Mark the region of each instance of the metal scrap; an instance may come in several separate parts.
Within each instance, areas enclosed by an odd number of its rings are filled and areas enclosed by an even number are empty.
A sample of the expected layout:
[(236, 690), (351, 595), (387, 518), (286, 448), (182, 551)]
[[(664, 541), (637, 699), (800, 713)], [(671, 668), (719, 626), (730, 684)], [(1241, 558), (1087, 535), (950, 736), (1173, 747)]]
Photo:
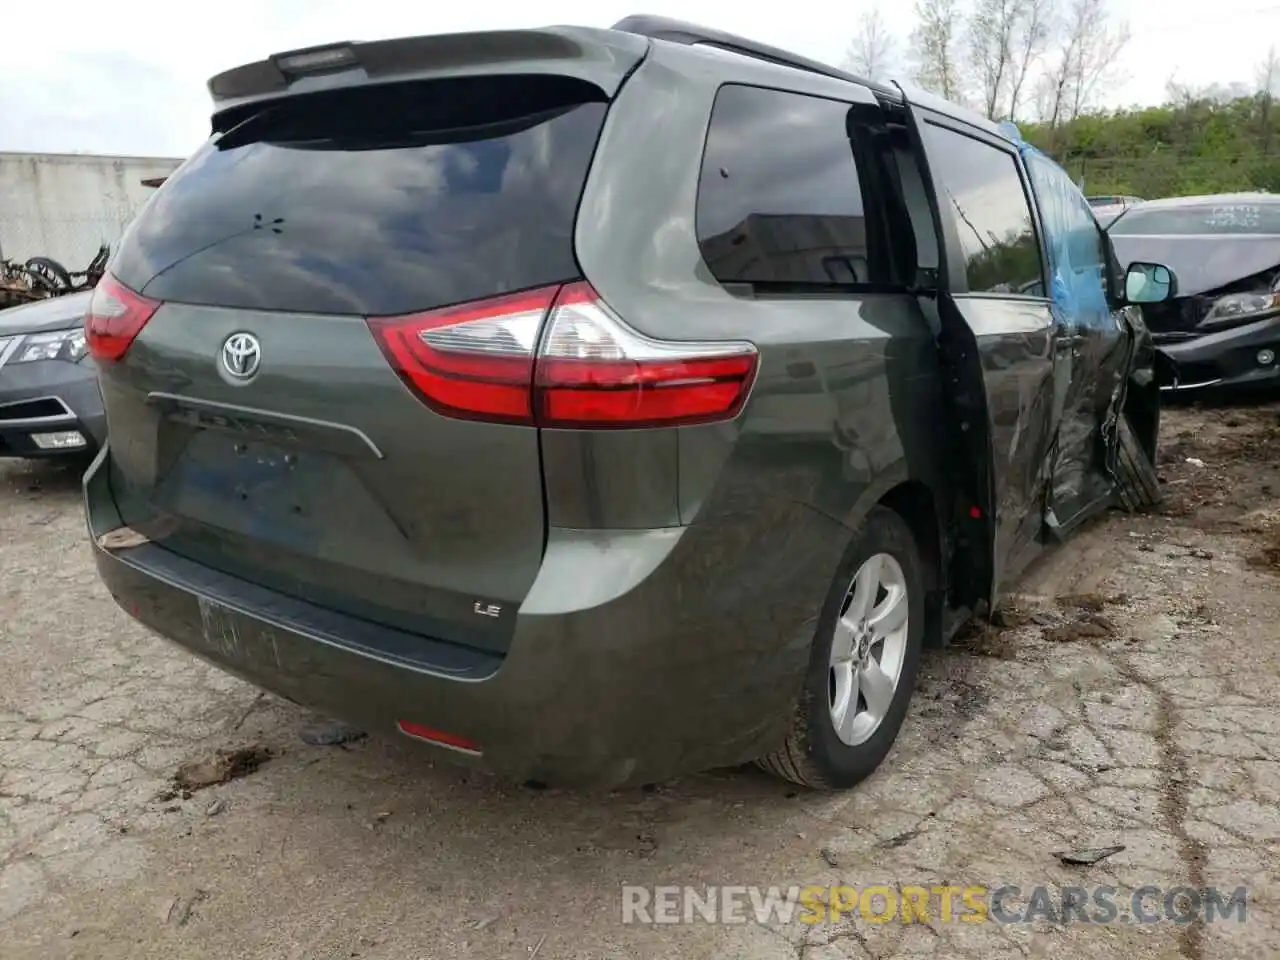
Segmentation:
[(1072, 865), (1093, 865), (1126, 849), (1124, 845), (1117, 845), (1108, 847), (1055, 852), (1053, 855), (1059, 859), (1063, 864)]
[(69, 271), (58, 261), (49, 257), (37, 256), (20, 263), (14, 260), (0, 259), (0, 309), (87, 290), (95, 287), (103, 275), (110, 252), (110, 246), (103, 244), (85, 270), (76, 272)]

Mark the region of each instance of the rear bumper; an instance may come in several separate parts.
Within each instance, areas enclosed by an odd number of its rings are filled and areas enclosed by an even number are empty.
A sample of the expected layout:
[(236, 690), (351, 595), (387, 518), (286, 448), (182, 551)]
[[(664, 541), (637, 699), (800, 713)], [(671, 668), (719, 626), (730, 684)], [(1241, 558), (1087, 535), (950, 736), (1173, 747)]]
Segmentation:
[[(396, 639), (384, 628), (340, 615), (202, 567), (151, 543), (113, 554), (96, 545), (96, 538), (120, 525), (110, 490), (107, 447), (99, 455), (84, 479), (88, 521), (100, 575), (119, 605), (146, 626), (209, 662), (283, 697), (378, 732), (395, 733), (399, 720), (416, 723), (477, 743), (479, 756), (441, 749), (440, 756), (483, 767), (503, 777), (577, 786), (614, 787), (748, 761), (780, 744), (805, 670), (816, 618), (847, 534), (837, 523), (806, 507), (775, 519), (788, 529), (769, 544), (742, 542), (742, 523), (613, 533), (553, 531), (539, 578), (522, 606), (510, 651), (502, 656), (441, 642), (424, 654), (420, 637), (412, 638), (413, 659), (391, 656)], [(366, 641), (376, 630), (377, 650)]]
[[(105, 440), (107, 430), (104, 409), (95, 369), (91, 362), (73, 363), (56, 360), (46, 360), (25, 364), (6, 364), (0, 371), (0, 457), (41, 458), (67, 456), (83, 456), (97, 451)], [(76, 430), (86, 442), (82, 447), (43, 449), (36, 442), (35, 435)]]
[[(1159, 348), (1176, 366), (1176, 382), (1163, 387), (1167, 392), (1219, 387), (1236, 388), (1280, 383), (1280, 316), (1241, 326), (1206, 334), (1195, 339), (1158, 343)], [(1267, 364), (1258, 363), (1258, 356), (1261, 351), (1270, 351), (1273, 359)]]

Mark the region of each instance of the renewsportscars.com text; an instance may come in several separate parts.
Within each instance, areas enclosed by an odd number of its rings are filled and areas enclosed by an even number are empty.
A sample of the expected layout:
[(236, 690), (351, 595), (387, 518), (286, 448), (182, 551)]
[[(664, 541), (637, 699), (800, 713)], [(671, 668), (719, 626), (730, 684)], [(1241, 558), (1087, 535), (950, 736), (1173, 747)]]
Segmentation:
[(627, 886), (622, 887), (622, 922), (634, 924), (729, 923), (834, 923), (852, 915), (869, 922), (935, 923), (942, 922), (1018, 924), (1046, 920), (1052, 923), (1174, 923), (1246, 921), (1247, 891), (1243, 886), (1230, 891), (1208, 888), (1144, 886), (1130, 891), (1111, 886), (911, 886), (794, 886), (787, 887), (723, 886), (700, 887), (664, 886), (653, 887)]

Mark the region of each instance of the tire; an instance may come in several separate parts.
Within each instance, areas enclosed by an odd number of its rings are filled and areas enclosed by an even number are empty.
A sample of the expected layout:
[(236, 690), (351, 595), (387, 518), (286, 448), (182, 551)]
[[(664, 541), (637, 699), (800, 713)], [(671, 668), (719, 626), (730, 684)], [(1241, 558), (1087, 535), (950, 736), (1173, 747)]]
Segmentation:
[[(853, 537), (833, 581), (820, 614), (804, 685), (799, 695), (783, 747), (756, 762), (768, 772), (805, 787), (826, 790), (843, 790), (855, 786), (878, 768), (894, 744), (907, 713), (919, 666), (925, 628), (925, 596), (922, 560), (910, 529), (897, 513), (879, 506), (873, 508)], [(866, 594), (857, 595), (855, 575), (869, 571), (869, 562), (884, 555), (893, 559), (894, 565), (877, 559), (886, 579), (900, 583), (905, 593), (899, 601), (906, 613), (905, 629), (893, 631), (871, 644), (869, 656), (898, 666), (897, 682), (876, 724), (869, 718), (842, 736), (837, 730), (833, 704), (833, 687), (839, 700), (840, 683), (833, 678), (846, 668), (832, 666), (841, 616)], [(885, 609), (891, 593), (883, 601), (871, 600), (872, 609)], [(859, 693), (849, 709), (856, 709), (867, 702)]]
[(69, 290), (73, 285), (70, 275), (60, 263), (48, 257), (37, 256), (28, 260), (25, 265), (27, 271), (40, 277), (43, 282), (51, 292), (55, 293)]
[(1118, 432), (1117, 469), (1116, 473), (1117, 491), (1121, 505), (1127, 512), (1138, 512), (1149, 509), (1160, 502), (1161, 496), (1159, 481), (1155, 466), (1140, 443), (1129, 422), (1127, 415), (1122, 415), (1119, 420)]

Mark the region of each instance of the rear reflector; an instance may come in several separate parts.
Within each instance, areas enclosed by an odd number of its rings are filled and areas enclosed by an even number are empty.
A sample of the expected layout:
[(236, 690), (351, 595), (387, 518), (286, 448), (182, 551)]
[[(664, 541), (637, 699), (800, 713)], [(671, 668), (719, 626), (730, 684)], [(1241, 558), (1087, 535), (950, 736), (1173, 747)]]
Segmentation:
[(85, 318), (86, 345), (91, 356), (101, 362), (114, 362), (120, 360), (161, 304), (141, 296), (107, 274), (102, 277), (94, 289)]
[(401, 732), (410, 737), (435, 743), (439, 745), (466, 752), (477, 754), (481, 753), (479, 745), (472, 741), (462, 737), (436, 730), (417, 723), (401, 720), (397, 725)]
[(650, 339), (631, 329), (606, 306), (588, 283), (574, 283), (417, 315), (370, 319), (369, 325), (385, 356), (404, 381), (433, 409), (446, 416), (551, 427), (587, 429), (657, 427), (731, 420), (742, 408), (756, 371), (758, 356), (753, 344), (742, 342), (667, 342)]

